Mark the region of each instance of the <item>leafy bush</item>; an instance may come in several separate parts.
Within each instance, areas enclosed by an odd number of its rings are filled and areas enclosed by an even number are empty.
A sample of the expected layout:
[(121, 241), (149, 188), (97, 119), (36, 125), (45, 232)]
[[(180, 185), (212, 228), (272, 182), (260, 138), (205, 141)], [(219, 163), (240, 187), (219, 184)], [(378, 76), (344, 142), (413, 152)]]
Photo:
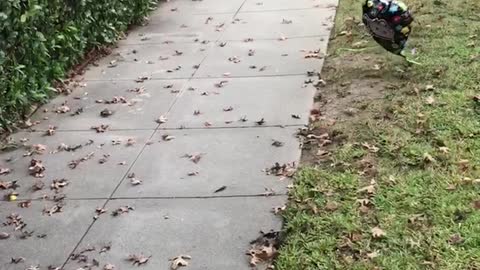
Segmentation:
[(97, 46), (114, 42), (129, 25), (140, 22), (144, 17), (155, 5), (155, 1), (150, 0), (0, 0), (0, 128), (5, 129), (26, 112), (34, 103), (45, 102), (54, 92), (51, 86), (54, 81), (63, 78), (68, 70), (82, 59), (85, 52)]

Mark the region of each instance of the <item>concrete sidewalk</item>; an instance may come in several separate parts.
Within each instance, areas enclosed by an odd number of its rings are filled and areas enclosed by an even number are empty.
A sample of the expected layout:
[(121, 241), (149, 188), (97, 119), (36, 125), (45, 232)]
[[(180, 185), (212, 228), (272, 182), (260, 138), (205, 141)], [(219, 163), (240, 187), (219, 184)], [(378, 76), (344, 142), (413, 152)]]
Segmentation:
[[(112, 54), (91, 66), (69, 96), (59, 96), (36, 113), (31, 122), (39, 121), (32, 131), (15, 133), (11, 139), (20, 145), (18, 149), (0, 155), (0, 167), (11, 169), (0, 178), (5, 183), (16, 180), (18, 197), (15, 202), (0, 201), (0, 232), (8, 232), (9, 238), (0, 240), (0, 270), (23, 270), (36, 265), (43, 270), (51, 266), (74, 270), (98, 262), (98, 269), (109, 263), (120, 269), (136, 268), (127, 259), (130, 254), (152, 256), (140, 269), (150, 270), (169, 269), (170, 258), (183, 254), (191, 255), (190, 265), (185, 269), (250, 269), (245, 252), (261, 231), (280, 230), (282, 221), (272, 213), (272, 208), (285, 204), (289, 180), (267, 174), (264, 170), (278, 163), (298, 162), (300, 155), (299, 143), (295, 137), (296, 130), (307, 123), (315, 89), (311, 84), (305, 84), (307, 71), (320, 71), (323, 61), (316, 53), (325, 53), (330, 30), (333, 24), (337, 0), (174, 0), (160, 5), (151, 16), (149, 24), (132, 31)], [(109, 125), (105, 132), (97, 133), (92, 126)], [(112, 216), (114, 210), (125, 211), (131, 206), (130, 212)], [(44, 182), (44, 188), (37, 190), (31, 186)], [(282, 142), (283, 147), (272, 146), (274, 140)], [(25, 260), (15, 264), (10, 258), (21, 258)], [(108, 210), (94, 219), (97, 210)], [(0, 190), (6, 196), (12, 189)], [(105, 252), (100, 252), (104, 246), (111, 247)], [(84, 251), (93, 246), (96, 251)]]

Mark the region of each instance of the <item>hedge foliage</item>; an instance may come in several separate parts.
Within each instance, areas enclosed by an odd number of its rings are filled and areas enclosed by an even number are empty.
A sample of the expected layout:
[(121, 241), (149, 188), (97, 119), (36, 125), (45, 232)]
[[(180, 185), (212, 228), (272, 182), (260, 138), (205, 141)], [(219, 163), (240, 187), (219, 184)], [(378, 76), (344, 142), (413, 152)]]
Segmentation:
[(5, 128), (9, 126), (30, 108), (32, 104), (46, 101), (54, 92), (51, 86), (54, 81), (63, 78), (68, 70), (81, 59), (85, 52), (97, 46), (114, 42), (129, 25), (140, 22), (145, 16), (156, 4), (154, 0), (0, 0), (0, 128)]

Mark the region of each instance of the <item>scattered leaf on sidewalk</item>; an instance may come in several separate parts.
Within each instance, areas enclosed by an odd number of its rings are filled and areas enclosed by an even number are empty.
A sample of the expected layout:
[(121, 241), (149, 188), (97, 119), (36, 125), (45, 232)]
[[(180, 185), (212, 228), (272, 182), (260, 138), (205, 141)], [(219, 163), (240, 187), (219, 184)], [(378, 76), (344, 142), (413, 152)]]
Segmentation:
[(295, 119), (301, 119), (301, 117), (300, 116), (296, 114), (292, 114), (291, 117)]
[(191, 260), (191, 256), (187, 255), (179, 255), (169, 260), (172, 262), (171, 265), (171, 269), (174, 270), (178, 269), (180, 267), (185, 267), (189, 265), (189, 262), (186, 260)]
[(27, 201), (19, 202), (18, 205), (20, 208), (28, 208), (32, 205), (32, 201), (30, 200), (25, 200)]
[(251, 246), (250, 250), (248, 250), (246, 254), (251, 257), (250, 260), (250, 266), (255, 267), (261, 264), (266, 264), (268, 268), (277, 255), (280, 242), (279, 238), (281, 233), (272, 231), (268, 233), (261, 232), (261, 236), (255, 240), (251, 242)]
[(162, 140), (165, 141), (170, 141), (175, 139), (176, 137), (171, 135), (165, 134), (163, 135), (162, 136)]
[(49, 208), (45, 208), (43, 211), (43, 213), (49, 216), (51, 216), (56, 213), (59, 213), (63, 211), (63, 209), (62, 209), (64, 205), (63, 203), (58, 203)]
[(102, 133), (106, 132), (109, 128), (109, 125), (103, 124), (102, 124), (98, 126), (93, 126), (90, 128), (94, 130), (98, 133)]
[(43, 189), (45, 185), (44, 182), (43, 182), (39, 180), (37, 180), (37, 182), (36, 180), (32, 186), (32, 190), (34, 191), (38, 191)]
[(95, 220), (99, 218), (99, 216), (107, 212), (108, 210), (102, 207), (97, 207), (95, 210), (96, 215), (94, 217)]
[(105, 264), (103, 268), (103, 270), (115, 270), (115, 266), (113, 264), (107, 263), (109, 264)]
[(0, 232), (0, 240), (8, 239), (10, 236), (11, 235), (5, 232)]
[(41, 160), (32, 159), (29, 166), (28, 170), (30, 174), (31, 175), (37, 178), (41, 178), (44, 176), (43, 173), (45, 170), (46, 169)]
[(214, 191), (214, 193), (222, 192), (222, 191), (226, 190), (227, 186), (223, 186), (219, 188)]
[(190, 172), (186, 175), (191, 176), (195, 176), (199, 175), (199, 172)]
[(262, 119), (261, 119), (258, 121), (256, 121), (256, 124), (260, 126), (265, 124), (265, 121), (263, 117)]
[(285, 211), (287, 207), (286, 205), (281, 205), (283, 206), (274, 207), (273, 209), (273, 213), (276, 215), (277, 215)]
[(13, 264), (17, 264), (21, 262), (24, 262), (25, 260), (25, 258), (21, 257), (12, 257), (11, 259), (11, 263)]
[(127, 205), (128, 206), (123, 206), (116, 209), (117, 210), (112, 211), (112, 216), (117, 216), (121, 215), (125, 213), (129, 213), (129, 211), (131, 211), (135, 210), (135, 208)]
[(1, 181), (0, 179), (0, 190), (5, 190), (9, 189), (16, 190), (19, 186), (17, 183), (17, 181)]
[(284, 143), (280, 141), (276, 140), (273, 140), (272, 145), (273, 146), (277, 147), (281, 147), (284, 146)]
[(59, 193), (63, 187), (67, 186), (70, 183), (66, 180), (68, 179), (55, 179), (51, 182), (53, 183), (50, 185), (51, 190), (53, 190), (57, 193)]
[(105, 109), (100, 112), (100, 116), (105, 118), (111, 116), (113, 113), (114, 112), (110, 110), (105, 108)]
[(167, 117), (162, 115), (163, 116), (161, 116), (157, 119), (156, 120), (157, 123), (160, 124), (166, 123), (168, 121)]
[(268, 168), (265, 170), (267, 175), (271, 175), (289, 177), (293, 177), (296, 171), (296, 166), (295, 162), (291, 163), (286, 163), (282, 165), (279, 164), (281, 163), (276, 162), (273, 167)]
[(104, 253), (110, 250), (111, 248), (111, 243), (104, 245), (99, 252), (100, 253)]
[(133, 263), (133, 265), (135, 265), (139, 266), (147, 263), (152, 256), (147, 256), (149, 257), (142, 255), (137, 255), (131, 254), (133, 255), (128, 255), (130, 256), (126, 259), (129, 261)]
[(94, 152), (90, 152), (90, 153), (83, 157), (79, 159), (70, 161), (68, 164), (68, 165), (70, 169), (74, 169), (81, 163), (86, 161), (90, 159), (94, 156)]
[(45, 133), (46, 136), (53, 136), (55, 134), (57, 127), (52, 125), (49, 125), (48, 128)]
[(0, 175), (6, 175), (10, 173), (11, 171), (11, 169), (9, 168), (0, 167)]
[(60, 106), (55, 109), (55, 112), (58, 113), (66, 113), (70, 111), (70, 108), (64, 104)]
[(185, 158), (190, 158), (188, 159), (194, 163), (198, 163), (201, 160), (202, 156), (202, 154), (186, 154), (182, 157)]

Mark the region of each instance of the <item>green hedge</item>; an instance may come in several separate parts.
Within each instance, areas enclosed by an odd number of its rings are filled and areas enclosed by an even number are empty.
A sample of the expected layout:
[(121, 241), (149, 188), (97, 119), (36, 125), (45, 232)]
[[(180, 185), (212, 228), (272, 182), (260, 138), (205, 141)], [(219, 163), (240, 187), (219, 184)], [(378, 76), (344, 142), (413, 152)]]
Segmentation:
[(54, 93), (51, 86), (54, 81), (63, 78), (70, 68), (81, 60), (85, 52), (97, 46), (114, 42), (129, 25), (140, 22), (144, 17), (155, 5), (157, 1), (147, 0), (0, 0), (0, 129), (8, 127), (28, 110), (32, 104), (46, 101)]

